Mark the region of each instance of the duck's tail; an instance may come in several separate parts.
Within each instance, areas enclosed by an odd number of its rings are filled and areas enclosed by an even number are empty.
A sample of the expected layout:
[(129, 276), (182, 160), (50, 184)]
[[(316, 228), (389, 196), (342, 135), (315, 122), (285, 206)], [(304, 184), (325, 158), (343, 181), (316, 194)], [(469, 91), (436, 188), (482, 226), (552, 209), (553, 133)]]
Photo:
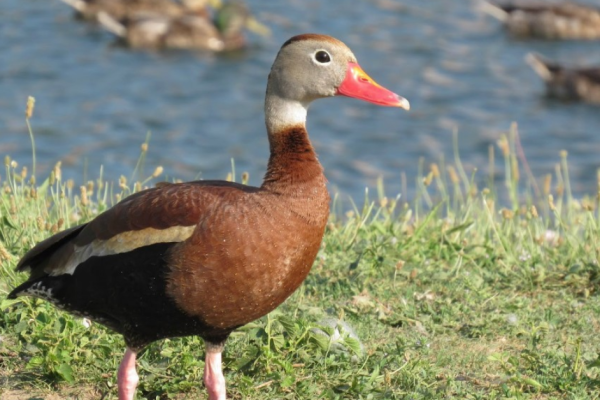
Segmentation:
[(126, 36), (127, 28), (121, 23), (106, 12), (104, 11), (100, 11), (97, 16), (98, 22), (106, 29), (117, 36), (122, 38)]
[(509, 13), (499, 6), (487, 1), (483, 0), (480, 5), (480, 9), (484, 12), (502, 22), (506, 22), (508, 18)]
[(531, 52), (526, 55), (525, 60), (540, 77), (545, 81), (549, 81), (552, 77), (552, 65), (549, 61), (539, 54)]
[(87, 5), (85, 1), (81, 0), (61, 0), (61, 1), (75, 9), (78, 13), (83, 13), (87, 7)]

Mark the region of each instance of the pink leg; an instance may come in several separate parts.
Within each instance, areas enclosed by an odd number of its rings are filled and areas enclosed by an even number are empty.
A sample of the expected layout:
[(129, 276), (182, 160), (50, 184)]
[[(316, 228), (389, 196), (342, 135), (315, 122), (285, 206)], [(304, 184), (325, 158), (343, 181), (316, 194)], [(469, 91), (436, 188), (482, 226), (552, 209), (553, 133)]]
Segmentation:
[(128, 347), (119, 368), (117, 377), (118, 385), (118, 395), (119, 400), (133, 400), (134, 398), (135, 392), (139, 379), (136, 369), (136, 353), (130, 349)]
[(222, 372), (221, 358), (222, 348), (219, 346), (218, 348), (207, 345), (207, 351), (205, 360), (204, 381), (208, 391), (209, 396), (209, 400), (226, 400), (226, 394), (225, 379)]

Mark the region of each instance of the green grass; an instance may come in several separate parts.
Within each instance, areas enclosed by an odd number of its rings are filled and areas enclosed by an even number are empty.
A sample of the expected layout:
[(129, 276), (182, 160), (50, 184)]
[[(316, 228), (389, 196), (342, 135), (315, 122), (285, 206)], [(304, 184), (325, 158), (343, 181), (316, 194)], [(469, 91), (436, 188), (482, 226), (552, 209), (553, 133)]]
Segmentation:
[[(276, 311), (232, 334), (224, 355), (229, 398), (236, 399), (600, 399), (600, 344), (597, 339), (600, 325), (598, 197), (577, 200), (570, 194), (566, 153), (557, 158), (557, 170), (537, 187), (520, 158), (516, 128), (497, 143), (504, 162), (505, 185), (494, 186), (491, 179), (463, 169), (457, 153), (452, 162), (429, 166), (417, 179), (417, 194), (411, 203), (385, 198), (382, 187), (375, 201), (367, 200), (351, 212), (332, 214), (320, 253), (305, 284)], [(13, 272), (19, 257), (38, 241), (55, 232), (91, 218), (127, 194), (150, 184), (138, 168), (134, 178), (110, 184), (100, 179), (80, 185), (61, 181), (59, 165), (41, 185), (7, 158), (0, 198), (0, 370), (2, 399), (55, 398), (116, 398), (116, 370), (125, 347), (122, 338), (94, 323), (88, 329), (78, 320), (37, 299), (5, 300), (5, 294), (27, 276)], [(204, 347), (200, 338), (192, 337), (155, 342), (140, 358), (138, 399), (206, 399), (202, 383)], [(492, 166), (496, 151), (492, 146), (490, 156)]]

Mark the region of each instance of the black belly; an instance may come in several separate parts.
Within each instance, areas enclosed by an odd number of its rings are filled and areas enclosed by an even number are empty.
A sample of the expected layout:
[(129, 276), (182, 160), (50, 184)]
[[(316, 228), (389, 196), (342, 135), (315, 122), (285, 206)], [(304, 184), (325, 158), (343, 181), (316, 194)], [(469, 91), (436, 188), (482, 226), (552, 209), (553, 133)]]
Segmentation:
[(156, 340), (171, 337), (197, 335), (214, 344), (223, 343), (232, 329), (223, 330), (207, 325), (201, 318), (184, 313), (166, 293), (166, 278), (168, 270), (166, 256), (174, 243), (160, 243), (134, 250), (130, 252), (106, 256), (92, 257), (77, 267), (73, 275), (48, 276), (41, 278), (43, 287), (53, 288), (53, 297), (61, 308), (76, 314), (83, 315), (107, 326), (123, 335), (128, 346), (137, 350)]

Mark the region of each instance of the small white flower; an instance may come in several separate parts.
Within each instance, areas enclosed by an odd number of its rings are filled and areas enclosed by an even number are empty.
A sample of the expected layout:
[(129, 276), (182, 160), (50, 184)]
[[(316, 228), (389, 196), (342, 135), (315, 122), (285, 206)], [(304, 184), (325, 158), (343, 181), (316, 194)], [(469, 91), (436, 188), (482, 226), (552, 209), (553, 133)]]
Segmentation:
[(551, 230), (546, 230), (544, 233), (544, 240), (550, 244), (555, 244), (555, 243), (559, 238), (560, 236), (558, 232)]
[(523, 262), (529, 260), (531, 257), (532, 256), (528, 253), (524, 251), (519, 257), (519, 260)]

